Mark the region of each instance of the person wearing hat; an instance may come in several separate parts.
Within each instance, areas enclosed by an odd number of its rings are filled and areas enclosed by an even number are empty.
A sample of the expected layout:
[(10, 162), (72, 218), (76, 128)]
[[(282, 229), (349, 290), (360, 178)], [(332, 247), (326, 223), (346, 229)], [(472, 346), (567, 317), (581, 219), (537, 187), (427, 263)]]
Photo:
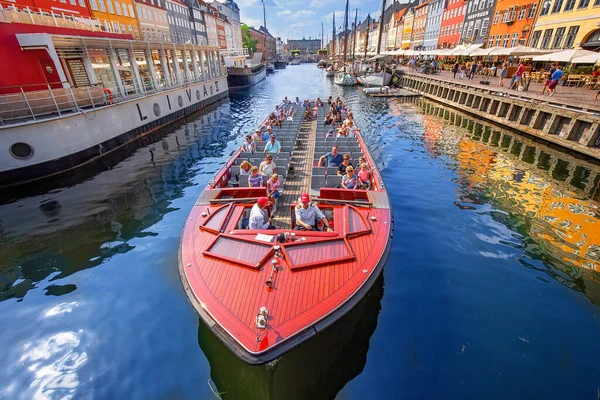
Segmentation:
[(267, 210), (265, 209), (270, 203), (267, 197), (259, 197), (257, 202), (252, 208), (250, 213), (249, 222), (249, 229), (253, 230), (270, 229), (276, 229), (276, 227), (271, 224), (272, 218), (268, 216)]
[(319, 220), (323, 222), (327, 232), (331, 232), (333, 231), (327, 219), (317, 206), (311, 203), (310, 202), (310, 197), (307, 193), (303, 193), (300, 198), (300, 203), (295, 208), (295, 213), (296, 225), (294, 229), (299, 230), (319, 230), (317, 225)]

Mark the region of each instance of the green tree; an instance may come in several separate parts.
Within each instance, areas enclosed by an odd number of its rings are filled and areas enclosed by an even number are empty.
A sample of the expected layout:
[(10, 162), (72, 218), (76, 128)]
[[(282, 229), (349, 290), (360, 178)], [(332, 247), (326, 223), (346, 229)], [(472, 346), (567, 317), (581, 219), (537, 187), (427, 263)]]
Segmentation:
[(258, 40), (257, 39), (253, 39), (249, 31), (250, 27), (246, 24), (242, 24), (241, 27), (242, 37), (243, 43), (243, 47), (248, 49), (249, 53), (254, 53), (255, 51), (256, 53)]

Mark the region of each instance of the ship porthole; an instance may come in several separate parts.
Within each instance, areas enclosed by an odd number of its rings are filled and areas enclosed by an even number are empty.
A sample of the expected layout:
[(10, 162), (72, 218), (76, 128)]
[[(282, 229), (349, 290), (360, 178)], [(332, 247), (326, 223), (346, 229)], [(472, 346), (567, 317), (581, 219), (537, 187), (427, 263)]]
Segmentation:
[(178, 97), (178, 103), (180, 107), (183, 107), (183, 98), (180, 94)]
[(196, 90), (196, 94), (197, 100), (200, 100), (201, 98), (200, 91), (198, 90)]
[(160, 107), (159, 104), (155, 103), (154, 103), (153, 107), (153, 111), (156, 117), (160, 117), (161, 113)]
[(29, 144), (21, 142), (17, 142), (12, 145), (9, 150), (10, 154), (14, 157), (20, 159), (26, 159), (32, 156), (34, 151), (33, 150), (33, 149)]

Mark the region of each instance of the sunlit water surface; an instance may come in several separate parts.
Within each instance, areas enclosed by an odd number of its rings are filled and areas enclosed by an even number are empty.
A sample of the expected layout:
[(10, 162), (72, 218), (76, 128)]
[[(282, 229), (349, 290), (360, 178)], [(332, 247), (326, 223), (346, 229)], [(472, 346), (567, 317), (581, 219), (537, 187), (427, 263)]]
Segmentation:
[[(224, 398), (287, 398), (398, 399), (459, 398), (596, 399), (600, 388), (600, 259), (599, 168), (517, 135), (471, 120), (468, 116), (428, 103), (410, 103), (368, 98), (357, 89), (336, 87), (313, 63), (281, 70), (250, 91), (237, 93), (210, 113), (181, 127), (158, 142), (140, 149), (120, 164), (77, 185), (0, 205), (0, 360), (0, 398), (17, 399), (83, 398), (88, 399), (212, 399), (218, 394)], [(236, 360), (201, 323), (182, 290), (177, 271), (178, 240), (186, 217), (205, 184), (241, 143), (241, 139), (285, 96), (307, 98), (341, 96), (348, 102), (381, 169), (393, 203), (396, 224), (393, 247), (383, 275), (365, 301), (338, 325), (268, 367), (249, 367)]]

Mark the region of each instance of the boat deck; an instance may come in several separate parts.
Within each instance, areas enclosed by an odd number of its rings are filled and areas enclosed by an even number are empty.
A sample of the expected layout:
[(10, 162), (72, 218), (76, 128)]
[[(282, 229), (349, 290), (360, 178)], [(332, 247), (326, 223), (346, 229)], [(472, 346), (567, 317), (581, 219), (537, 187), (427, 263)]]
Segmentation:
[[(326, 138), (327, 127), (323, 121), (327, 108), (322, 107), (317, 121), (285, 121), (281, 127), (272, 129), (283, 145), (275, 160), (277, 171), (284, 181), (274, 220), (277, 230), (243, 230), (243, 223), (258, 198), (265, 195), (265, 188), (248, 188), (247, 176), (238, 175), (241, 162), (247, 159), (253, 165), (258, 165), (264, 155), (259, 145), (255, 154), (237, 151), (223, 167), (198, 199), (190, 214), (182, 236), (179, 265), (182, 282), (190, 300), (204, 321), (234, 353), (248, 363), (261, 364), (272, 360), (331, 324), (356, 304), (377, 278), (387, 257), (392, 234), (392, 218), (388, 196), (377, 168), (373, 169), (373, 191), (338, 189), (342, 178), (335, 173), (337, 169), (317, 166), (317, 159), (337, 144), (342, 154), (349, 153), (354, 164), (363, 153), (369, 165), (376, 166), (360, 136), (351, 138)], [(294, 231), (293, 210), (301, 193), (310, 191), (314, 202), (329, 219), (334, 232)], [(268, 310), (267, 327), (259, 328), (255, 320), (262, 306)], [(278, 244), (273, 241), (277, 233), (296, 233), (295, 237)], [(272, 285), (265, 284), (271, 277)]]

